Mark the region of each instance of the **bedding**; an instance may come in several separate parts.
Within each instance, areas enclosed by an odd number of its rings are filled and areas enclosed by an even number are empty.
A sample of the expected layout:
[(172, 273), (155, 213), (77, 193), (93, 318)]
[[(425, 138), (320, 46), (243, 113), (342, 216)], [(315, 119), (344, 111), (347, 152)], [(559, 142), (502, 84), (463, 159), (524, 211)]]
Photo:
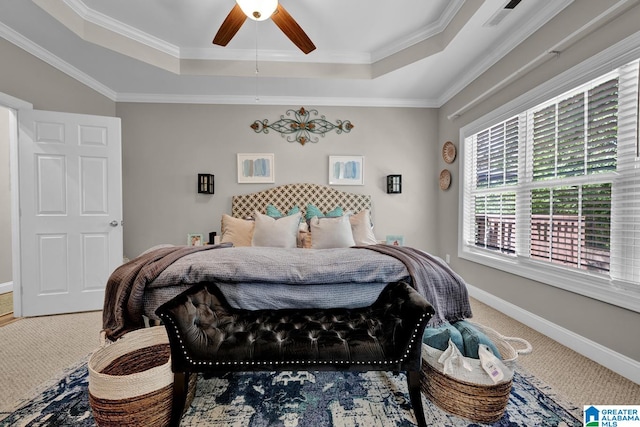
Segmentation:
[[(107, 285), (103, 315), (103, 325), (108, 339), (115, 339), (126, 332), (143, 326), (142, 313), (151, 317), (157, 307), (189, 286), (204, 282), (216, 282), (233, 306), (248, 309), (303, 307), (304, 297), (297, 300), (296, 295), (312, 295), (314, 299), (305, 298), (309, 307), (357, 307), (373, 304), (383, 286), (393, 281), (406, 280), (434, 306), (436, 313), (429, 324), (436, 325), (443, 322), (463, 319), (472, 316), (465, 283), (443, 263), (423, 252), (411, 248), (380, 245), (331, 249), (268, 248), (254, 247), (232, 247), (228, 245), (210, 245), (195, 250), (191, 247), (163, 247), (149, 252), (118, 268), (112, 275)], [(145, 292), (163, 288), (163, 301), (144, 301)], [(281, 300), (272, 296), (278, 294), (284, 296)]]
[[(163, 245), (148, 251), (115, 270), (107, 284), (103, 314), (103, 326), (108, 339), (116, 339), (128, 331), (144, 326), (143, 315), (157, 321), (155, 310), (162, 304), (193, 285), (205, 282), (215, 282), (232, 306), (243, 309), (320, 308), (354, 308), (372, 305), (388, 282), (407, 281), (430, 302), (437, 312), (430, 322), (431, 326), (472, 317), (465, 282), (441, 260), (417, 249), (376, 244), (370, 213), (371, 201), (369, 196), (340, 192), (328, 187), (309, 184), (291, 184), (244, 196), (234, 196), (232, 207), (233, 216), (222, 216), (222, 244), (197, 247)], [(307, 224), (301, 217), (314, 208), (323, 213), (333, 212), (334, 218), (312, 216), (311, 224), (330, 224), (331, 231), (305, 228)], [(294, 229), (298, 232), (302, 230), (311, 236), (311, 249), (295, 247)], [(271, 205), (269, 212), (279, 219), (264, 214), (266, 205)], [(251, 215), (255, 220), (246, 220)]]

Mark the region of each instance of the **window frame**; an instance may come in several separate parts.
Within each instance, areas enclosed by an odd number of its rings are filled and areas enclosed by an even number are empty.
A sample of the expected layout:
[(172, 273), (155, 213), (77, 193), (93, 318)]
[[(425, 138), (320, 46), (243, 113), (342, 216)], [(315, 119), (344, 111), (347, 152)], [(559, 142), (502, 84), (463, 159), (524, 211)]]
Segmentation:
[[(640, 284), (630, 287), (628, 283), (614, 280), (608, 277), (519, 256), (508, 256), (489, 250), (469, 245), (465, 242), (465, 236), (469, 226), (465, 221), (464, 213), (468, 208), (470, 194), (465, 186), (465, 165), (467, 161), (466, 147), (462, 146), (460, 151), (460, 181), (458, 221), (458, 257), (467, 260), (533, 280), (634, 311), (640, 313)], [(518, 97), (493, 111), (460, 128), (459, 141), (463, 145), (466, 138), (547, 102), (551, 99), (607, 74), (612, 70), (640, 58), (640, 32), (627, 38)], [(640, 166), (640, 157), (636, 154), (634, 162)]]

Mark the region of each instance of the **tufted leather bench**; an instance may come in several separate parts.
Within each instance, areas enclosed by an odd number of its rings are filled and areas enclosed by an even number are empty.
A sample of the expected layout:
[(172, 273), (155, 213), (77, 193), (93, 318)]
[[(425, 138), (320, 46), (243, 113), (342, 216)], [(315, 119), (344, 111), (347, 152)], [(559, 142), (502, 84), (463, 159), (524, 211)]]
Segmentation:
[(421, 339), (425, 327), (434, 312), (432, 306), (407, 283), (398, 282), (387, 285), (372, 306), (354, 309), (310, 309), (252, 310), (233, 309), (227, 302), (219, 288), (213, 283), (198, 284), (159, 307), (156, 312), (166, 326), (170, 343), (174, 376), (174, 395), (171, 425), (178, 426), (185, 403), (190, 373), (212, 373), (234, 371), (279, 371), (283, 370), (406, 371), (410, 399), (419, 426), (426, 426), (420, 393)]

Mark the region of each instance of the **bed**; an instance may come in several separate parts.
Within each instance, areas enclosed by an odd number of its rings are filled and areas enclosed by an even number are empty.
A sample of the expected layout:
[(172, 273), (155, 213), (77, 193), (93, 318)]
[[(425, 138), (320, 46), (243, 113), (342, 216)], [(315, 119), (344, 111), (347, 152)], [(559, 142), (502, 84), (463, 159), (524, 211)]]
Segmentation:
[(392, 282), (404, 281), (410, 284), (434, 306), (436, 313), (430, 321), (431, 325), (472, 317), (465, 282), (440, 259), (415, 248), (379, 244), (373, 232), (370, 196), (339, 191), (331, 187), (313, 184), (288, 184), (259, 192), (232, 197), (231, 215), (223, 214), (221, 244), (198, 247), (163, 245), (149, 250), (115, 270), (107, 284), (103, 314), (103, 325), (107, 338), (113, 340), (132, 330), (145, 327), (145, 319), (158, 320), (155, 311), (159, 306), (195, 285), (202, 283), (216, 283), (232, 307), (249, 310), (299, 308), (357, 308), (372, 304), (386, 285)]

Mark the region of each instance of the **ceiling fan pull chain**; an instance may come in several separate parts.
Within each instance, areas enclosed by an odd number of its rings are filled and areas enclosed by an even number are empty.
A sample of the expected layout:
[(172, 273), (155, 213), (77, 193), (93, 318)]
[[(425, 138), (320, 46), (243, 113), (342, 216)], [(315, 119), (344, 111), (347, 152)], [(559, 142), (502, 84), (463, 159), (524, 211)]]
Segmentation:
[(259, 102), (258, 89), (258, 78), (259, 74), (258, 59), (258, 21), (255, 21), (255, 103)]

